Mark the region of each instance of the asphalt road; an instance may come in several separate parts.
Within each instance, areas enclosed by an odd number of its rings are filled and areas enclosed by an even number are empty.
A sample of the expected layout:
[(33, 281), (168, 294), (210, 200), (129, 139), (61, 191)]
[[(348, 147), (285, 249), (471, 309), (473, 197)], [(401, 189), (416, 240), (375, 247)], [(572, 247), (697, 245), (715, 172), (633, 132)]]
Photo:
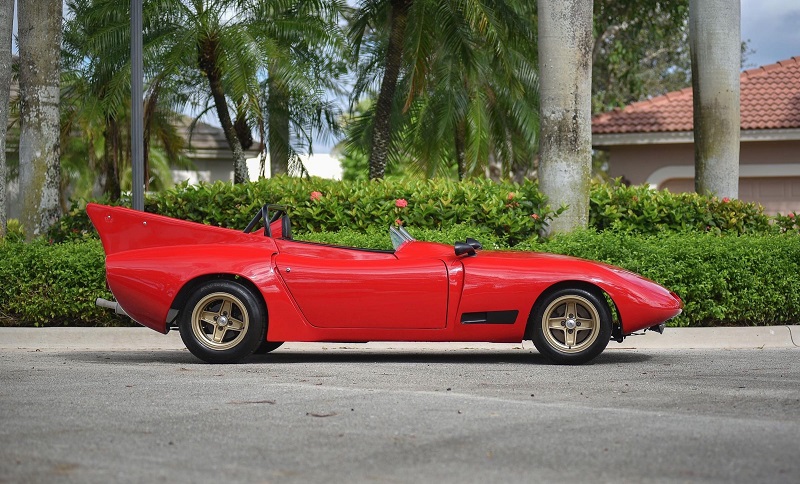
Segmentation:
[(304, 349), (294, 345), (237, 365), (203, 365), (184, 349), (127, 350), (3, 348), (0, 354), (0, 482), (191, 482), (195, 483), (310, 482), (454, 482), (797, 482), (800, 478), (800, 348), (682, 350), (669, 349), (609, 349), (589, 365), (575, 367), (551, 366), (531, 348), (502, 344), (496, 348), (462, 349), (452, 346), (391, 349), (331, 344)]

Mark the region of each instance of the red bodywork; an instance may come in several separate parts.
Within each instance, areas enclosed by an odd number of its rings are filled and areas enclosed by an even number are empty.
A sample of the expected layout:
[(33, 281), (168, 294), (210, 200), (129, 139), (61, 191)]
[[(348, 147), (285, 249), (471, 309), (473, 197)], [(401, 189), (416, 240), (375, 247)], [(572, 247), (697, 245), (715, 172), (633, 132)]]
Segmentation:
[(186, 298), (197, 283), (220, 277), (248, 281), (262, 296), (268, 313), (267, 341), (464, 341), (519, 342), (524, 339), (529, 316), (542, 293), (560, 283), (601, 289), (615, 304), (624, 335), (661, 323), (681, 313), (682, 303), (678, 296), (650, 280), (616, 267), (576, 258), (541, 253), (480, 251), (474, 256), (456, 256), (452, 245), (407, 240), (394, 251), (363, 250), (290, 240), (189, 222), (123, 208), (89, 204), (86, 209), (102, 240), (106, 255), (107, 282), (119, 304), (134, 321), (165, 334), (176, 320)]

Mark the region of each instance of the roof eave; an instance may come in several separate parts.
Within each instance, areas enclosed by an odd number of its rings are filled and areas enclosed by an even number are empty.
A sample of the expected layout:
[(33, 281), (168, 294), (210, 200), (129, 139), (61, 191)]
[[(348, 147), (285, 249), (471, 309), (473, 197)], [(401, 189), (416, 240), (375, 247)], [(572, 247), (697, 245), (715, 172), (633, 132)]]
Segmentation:
[[(693, 131), (677, 131), (675, 132), (650, 132), (628, 133), (615, 133), (593, 134), (592, 139), (592, 145), (596, 148), (625, 145), (672, 144), (686, 144), (694, 142)], [(740, 140), (744, 142), (763, 141), (793, 141), (800, 140), (800, 128), (791, 128), (789, 129), (772, 129), (742, 130)]]

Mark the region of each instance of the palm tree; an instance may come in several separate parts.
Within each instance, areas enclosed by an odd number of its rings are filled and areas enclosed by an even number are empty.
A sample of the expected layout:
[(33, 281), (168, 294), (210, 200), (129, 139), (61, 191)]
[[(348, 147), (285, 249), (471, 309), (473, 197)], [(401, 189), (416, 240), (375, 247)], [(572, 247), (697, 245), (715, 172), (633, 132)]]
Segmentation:
[(592, 0), (538, 0), (539, 33), (539, 60), (541, 107), (541, 148), (539, 174), (540, 188), (555, 208), (567, 207), (566, 211), (554, 220), (548, 228), (548, 232), (568, 232), (588, 226), (589, 188), (591, 173), (591, 66), (592, 44)]
[(7, 231), (6, 198), (7, 171), (6, 164), (6, 136), (8, 123), (10, 88), (11, 83), (12, 65), (11, 46), (14, 10), (14, 0), (0, 0), (0, 238), (4, 237)]
[(20, 119), (20, 190), (23, 194), (21, 222), (28, 239), (44, 234), (60, 218), (59, 121), (60, 52), (62, 5), (60, 0), (45, 0), (37, 2), (20, 2), (18, 19), (20, 63), (20, 100), (21, 104)]
[(692, 76), (694, 111), (695, 181), (696, 192), (705, 195), (712, 194), (721, 197), (738, 198), (740, 133), (740, 78), (739, 69), (741, 64), (740, 11), (740, 1), (690, 0), (690, 45), (692, 61)]
[[(271, 176), (290, 173), (290, 160), (299, 160), (295, 147), (312, 151), (314, 135), (336, 131), (339, 112), (326, 97), (330, 93), (341, 93), (341, 88), (338, 81), (345, 73), (346, 40), (339, 23), (347, 5), (341, 0), (295, 2), (281, 10), (282, 4), (261, 1), (253, 13), (253, 24), (260, 26), (260, 35), (273, 39), (286, 54), (267, 60), (267, 79), (263, 82), (262, 111), (267, 117), (266, 127), (271, 165)], [(262, 129), (264, 120), (260, 117), (258, 125)], [(292, 144), (293, 138), (299, 141)]]
[[(359, 80), (354, 91), (354, 101), (381, 78), (376, 101), (367, 126), (356, 122), (357, 130), (352, 132), (350, 146), (368, 129), (370, 133), (370, 178), (381, 178), (388, 156), (397, 156), (398, 145), (410, 146), (422, 170), (429, 174), (448, 172), (447, 166), (455, 164), (460, 177), (486, 170), (487, 161), (492, 158), (509, 173), (512, 166), (531, 165), (536, 142), (536, 79), (532, 49), (535, 37), (531, 13), (524, 2), (476, 0), (453, 2), (417, 0), (404, 11), (403, 6), (385, 2), (363, 2), (350, 30), (359, 58)], [(391, 10), (394, 23), (406, 15), (403, 42), (394, 41), (391, 35), (399, 35), (394, 24), (387, 29), (381, 22), (387, 15)], [(398, 44), (400, 51), (396, 77), (394, 73)], [(380, 33), (387, 31), (392, 32), (388, 37)]]
[[(72, 197), (84, 197), (103, 193), (112, 200), (118, 200), (125, 185), (122, 180), (130, 169), (130, 62), (128, 13), (118, 2), (90, 0), (70, 0), (67, 4), (68, 17), (64, 28), (62, 86), (62, 136), (66, 142), (62, 162), (63, 179), (62, 191), (69, 190)], [(186, 98), (166, 83), (170, 80), (157, 78), (151, 81), (145, 101), (145, 162), (146, 184), (149, 190), (151, 179), (158, 187), (171, 184), (171, 177), (162, 170), (152, 170), (149, 162), (153, 149), (161, 150), (168, 164), (187, 167), (187, 160), (180, 154), (185, 144), (177, 134), (173, 121), (176, 117), (175, 110), (185, 104)]]

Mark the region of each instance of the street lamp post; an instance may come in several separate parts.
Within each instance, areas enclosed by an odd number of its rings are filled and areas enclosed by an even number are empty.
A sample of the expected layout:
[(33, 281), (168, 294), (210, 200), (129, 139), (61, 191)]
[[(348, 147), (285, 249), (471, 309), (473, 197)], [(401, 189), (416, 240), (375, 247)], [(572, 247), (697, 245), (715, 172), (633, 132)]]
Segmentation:
[(142, 21), (142, 0), (131, 0), (130, 6), (131, 14), (131, 152), (132, 174), (132, 209), (144, 211), (144, 180), (143, 151), (144, 147), (143, 124), (143, 62), (142, 57), (143, 44)]

